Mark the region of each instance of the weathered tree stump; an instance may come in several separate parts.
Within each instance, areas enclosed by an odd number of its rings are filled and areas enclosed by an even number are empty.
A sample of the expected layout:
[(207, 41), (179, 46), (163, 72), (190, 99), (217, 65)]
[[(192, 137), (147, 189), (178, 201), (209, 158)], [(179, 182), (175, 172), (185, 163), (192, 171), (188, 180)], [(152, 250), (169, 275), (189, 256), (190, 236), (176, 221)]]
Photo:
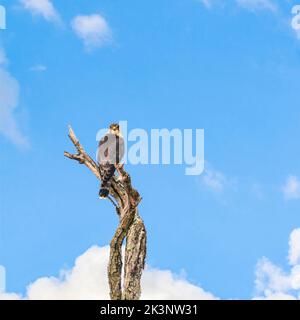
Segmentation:
[[(119, 224), (111, 241), (110, 246), (110, 255), (108, 269), (108, 278), (110, 290), (110, 296), (112, 300), (138, 300), (141, 295), (141, 282), (142, 272), (145, 266), (146, 250), (146, 231), (145, 226), (138, 212), (138, 206), (141, 200), (139, 193), (132, 186), (130, 175), (125, 170), (123, 165), (118, 165), (117, 169), (119, 177), (114, 176), (111, 184), (109, 200), (114, 204), (117, 213), (119, 217)], [(77, 154), (72, 154), (68, 152), (64, 152), (64, 156), (88, 167), (97, 178), (101, 181), (102, 175), (100, 168), (92, 158), (87, 154), (77, 138), (71, 127), (69, 127), (69, 137), (77, 150)], [(122, 268), (123, 264), (122, 253), (122, 245), (126, 237), (124, 268), (124, 279), (122, 288)]]

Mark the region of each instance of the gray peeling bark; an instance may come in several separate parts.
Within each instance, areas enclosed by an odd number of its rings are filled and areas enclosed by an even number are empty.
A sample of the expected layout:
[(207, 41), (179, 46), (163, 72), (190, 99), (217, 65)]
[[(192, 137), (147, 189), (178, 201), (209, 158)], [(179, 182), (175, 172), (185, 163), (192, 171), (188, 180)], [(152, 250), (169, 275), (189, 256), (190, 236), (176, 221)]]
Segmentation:
[[(119, 165), (117, 169), (119, 173), (119, 177), (114, 176), (111, 186), (109, 200), (113, 203), (116, 208), (117, 213), (119, 217), (119, 224), (111, 241), (110, 246), (110, 255), (108, 269), (108, 277), (110, 289), (110, 296), (112, 300), (139, 300), (141, 293), (141, 276), (145, 265), (146, 249), (146, 230), (143, 221), (139, 215), (138, 210), (138, 206), (141, 200), (139, 193), (132, 187), (131, 179), (128, 173), (124, 169), (124, 165)], [(65, 157), (76, 161), (87, 166), (98, 179), (101, 181), (102, 173), (99, 167), (93, 159), (87, 154), (77, 138), (71, 127), (69, 127), (69, 137), (77, 150), (77, 154), (72, 154), (68, 152), (64, 152)], [(126, 237), (125, 256), (124, 275), (123, 288), (122, 285), (122, 268), (123, 264), (122, 253), (122, 245)]]

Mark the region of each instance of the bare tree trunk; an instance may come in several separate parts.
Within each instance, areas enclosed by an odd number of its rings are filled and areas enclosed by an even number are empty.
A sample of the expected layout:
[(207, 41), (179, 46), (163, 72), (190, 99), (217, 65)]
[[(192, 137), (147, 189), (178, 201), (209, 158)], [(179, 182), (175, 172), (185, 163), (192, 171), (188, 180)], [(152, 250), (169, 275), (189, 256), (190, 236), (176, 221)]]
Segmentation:
[(141, 293), (141, 287), (140, 282), (143, 270), (145, 265), (146, 245), (146, 232), (144, 224), (137, 212), (136, 212), (133, 224), (128, 230), (125, 253), (124, 283), (124, 300), (139, 300)]
[[(115, 205), (117, 213), (119, 216), (119, 224), (111, 241), (110, 246), (110, 255), (108, 269), (108, 277), (110, 289), (110, 296), (112, 300), (139, 300), (141, 293), (141, 276), (145, 265), (146, 249), (146, 230), (143, 221), (140, 217), (138, 211), (138, 206), (141, 200), (139, 193), (132, 187), (131, 179), (128, 173), (124, 169), (123, 164), (117, 167), (119, 174), (118, 178), (114, 177), (111, 186), (109, 200)], [(73, 143), (77, 150), (78, 154), (72, 154), (68, 152), (64, 152), (65, 156), (87, 166), (100, 181), (103, 173), (92, 158), (87, 154), (75, 135), (74, 131), (69, 126), (69, 138)], [(122, 245), (126, 237), (124, 276), (124, 286), (122, 289)]]

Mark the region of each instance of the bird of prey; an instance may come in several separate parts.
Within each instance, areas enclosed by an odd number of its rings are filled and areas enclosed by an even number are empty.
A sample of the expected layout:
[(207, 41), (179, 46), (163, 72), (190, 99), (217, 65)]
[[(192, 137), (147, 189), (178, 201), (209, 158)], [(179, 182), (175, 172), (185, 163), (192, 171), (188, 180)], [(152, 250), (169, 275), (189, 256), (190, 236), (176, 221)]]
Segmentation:
[(101, 187), (99, 193), (99, 197), (103, 199), (107, 198), (109, 194), (110, 185), (116, 169), (116, 165), (120, 163), (124, 155), (124, 140), (121, 134), (119, 125), (115, 123), (110, 125), (109, 130), (102, 138), (99, 143), (97, 154), (97, 158), (98, 164), (102, 173), (103, 173)]

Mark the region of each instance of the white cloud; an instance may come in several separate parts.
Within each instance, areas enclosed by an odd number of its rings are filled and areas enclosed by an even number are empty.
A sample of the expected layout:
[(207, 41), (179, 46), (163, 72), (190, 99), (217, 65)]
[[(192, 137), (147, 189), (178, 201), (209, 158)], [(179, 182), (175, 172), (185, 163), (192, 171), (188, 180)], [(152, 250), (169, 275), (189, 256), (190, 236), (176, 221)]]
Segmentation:
[[(54, 300), (64, 300), (68, 299), (73, 300), (83, 299), (100, 300), (105, 300), (109, 299), (109, 291), (107, 277), (107, 266), (109, 258), (109, 246), (103, 247), (93, 246), (76, 259), (74, 267), (68, 270), (61, 270), (59, 277), (49, 277), (39, 278), (27, 287), (25, 299), (36, 300), (41, 300), (45, 299)], [(284, 300), (291, 300), (300, 299), (300, 228), (293, 230), (290, 236), (289, 245), (289, 256), (290, 270), (285, 271), (280, 267), (274, 264), (266, 258), (259, 259), (256, 269), (256, 276), (255, 283), (256, 293), (253, 299)], [(214, 295), (191, 283), (183, 276), (179, 276), (168, 270), (160, 270), (147, 267), (143, 274), (142, 283), (142, 299), (156, 300), (160, 299), (164, 300), (168, 299), (173, 300), (183, 299), (206, 300), (217, 299)], [(22, 299), (20, 295), (13, 293), (0, 293), (0, 300), (6, 299), (9, 300)]]
[(274, 0), (236, 0), (236, 2), (239, 6), (249, 10), (251, 11), (264, 10), (273, 11), (273, 12), (277, 11), (278, 7), (277, 6), (273, 1)]
[(20, 300), (22, 297), (20, 295), (12, 293), (1, 293), (0, 291), (0, 300)]
[(296, 229), (290, 234), (289, 249), (289, 261), (291, 265), (291, 269), (286, 273), (281, 267), (277, 266), (265, 258), (261, 259), (257, 265), (256, 274), (256, 285), (257, 295), (255, 299), (267, 299), (271, 300), (280, 299), (300, 299), (300, 229)]
[(89, 50), (102, 46), (110, 42), (112, 38), (112, 33), (109, 26), (107, 22), (101, 15), (97, 14), (90, 15), (81, 15), (77, 16), (72, 20), (71, 25), (73, 29), (77, 36), (83, 40), (85, 47)]
[(30, 11), (33, 15), (37, 15), (42, 16), (45, 20), (57, 23), (60, 22), (60, 18), (59, 14), (50, 0), (20, 0), (21, 3), (26, 10)]
[(188, 282), (185, 278), (174, 275), (171, 271), (151, 269), (151, 268), (146, 270), (143, 277), (143, 290), (142, 299), (147, 300), (160, 300), (158, 299), (167, 300), (178, 300), (182, 299), (185, 300), (189, 299), (194, 300), (208, 300), (217, 299), (210, 293), (205, 291), (200, 287), (192, 284)]
[(288, 199), (300, 199), (300, 182), (297, 176), (289, 176), (285, 184), (282, 188), (283, 193), (285, 198)]
[(17, 80), (6, 70), (5, 65), (7, 64), (7, 60), (4, 51), (0, 48), (0, 84), (1, 82), (0, 91), (0, 133), (4, 135), (8, 139), (15, 144), (22, 147), (28, 147), (28, 141), (26, 137), (21, 133), (16, 121), (14, 113), (19, 101), (19, 85)]
[(208, 189), (213, 192), (217, 193), (221, 193), (227, 189), (228, 187), (232, 187), (234, 185), (234, 181), (226, 176), (225, 174), (221, 172), (216, 170), (208, 163), (206, 163), (204, 172), (200, 178), (203, 185)]
[[(26, 298), (34, 300), (53, 299), (63, 300), (70, 299), (74, 300), (81, 299), (104, 300), (109, 299), (109, 292), (107, 276), (107, 266), (109, 258), (109, 246), (103, 247), (93, 246), (76, 259), (74, 267), (69, 270), (62, 270), (59, 277), (47, 277), (38, 279), (27, 287), (27, 291)], [(159, 270), (147, 268), (143, 274), (142, 285), (142, 299), (215, 299), (213, 295), (205, 291), (200, 287), (190, 283), (183, 277), (178, 276), (167, 270)], [(0, 299), (17, 299), (19, 296), (15, 294), (6, 294), (0, 295)]]

